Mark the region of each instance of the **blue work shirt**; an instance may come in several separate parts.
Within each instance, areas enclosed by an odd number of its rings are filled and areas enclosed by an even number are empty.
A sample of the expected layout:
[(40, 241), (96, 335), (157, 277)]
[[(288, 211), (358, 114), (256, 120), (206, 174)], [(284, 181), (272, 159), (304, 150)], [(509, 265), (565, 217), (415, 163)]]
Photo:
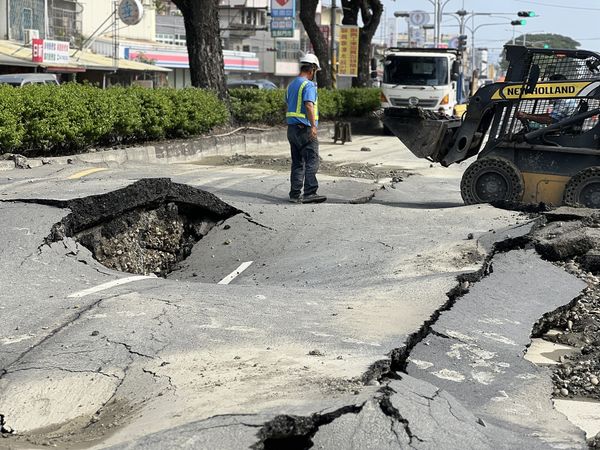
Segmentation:
[(552, 110), (549, 115), (555, 123), (560, 121), (576, 113), (578, 105), (577, 99), (570, 98), (572, 99), (562, 99), (556, 100), (553, 106)]
[(310, 127), (311, 125), (307, 117), (306, 108), (304, 102), (312, 102), (315, 107), (315, 121), (318, 126), (318, 98), (316, 84), (304, 77), (299, 76), (292, 81), (288, 87), (286, 95), (287, 109), (287, 123), (291, 125), (300, 124)]

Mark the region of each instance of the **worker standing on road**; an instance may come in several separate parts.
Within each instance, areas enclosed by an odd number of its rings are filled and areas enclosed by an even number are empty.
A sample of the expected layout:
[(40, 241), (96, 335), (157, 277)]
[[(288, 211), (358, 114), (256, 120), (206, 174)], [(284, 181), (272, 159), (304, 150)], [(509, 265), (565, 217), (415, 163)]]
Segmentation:
[(318, 59), (314, 54), (306, 54), (300, 60), (300, 74), (288, 86), (286, 95), (287, 109), (286, 115), (288, 127), (287, 135), (291, 148), (291, 174), (290, 178), (291, 186), (289, 194), (290, 202), (299, 203), (319, 203), (325, 201), (327, 197), (317, 194), (318, 184), (316, 176), (319, 166), (319, 159), (317, 131), (318, 121), (318, 98), (316, 85), (313, 81), (320, 66)]

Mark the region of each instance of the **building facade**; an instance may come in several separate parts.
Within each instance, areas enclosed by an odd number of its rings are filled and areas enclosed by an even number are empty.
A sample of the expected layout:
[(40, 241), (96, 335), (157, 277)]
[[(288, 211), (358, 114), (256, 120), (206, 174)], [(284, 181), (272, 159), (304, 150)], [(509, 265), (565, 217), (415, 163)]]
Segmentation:
[[(111, 0), (104, 1), (92, 0), (81, 1), (73, 0), (0, 0), (0, 73), (41, 72), (56, 73), (61, 81), (81, 81), (85, 80), (104, 86), (112, 82), (122, 84), (162, 80), (166, 81), (166, 74), (170, 70), (134, 61), (127, 61), (112, 57), (111, 51), (116, 45), (109, 46), (109, 51), (105, 53), (95, 54), (86, 49), (86, 37), (98, 33), (106, 32), (105, 27), (116, 29), (109, 18), (113, 15), (115, 3)], [(141, 24), (123, 29), (123, 35), (133, 38), (143, 38), (154, 39), (155, 14), (146, 14)], [(144, 0), (146, 8), (151, 9), (152, 0)]]
[[(126, 27), (122, 22), (113, 20), (116, 8), (121, 0), (0, 0), (0, 38), (17, 45), (30, 46), (33, 39), (51, 40), (68, 42), (77, 59), (70, 69), (75, 72), (80, 69), (82, 53), (90, 52), (112, 59), (103, 66), (113, 66), (116, 70), (120, 61), (147, 63), (171, 72), (160, 80), (159, 85), (166, 84), (179, 88), (191, 85), (184, 23), (181, 13), (171, 1), (140, 0), (144, 8), (144, 15), (138, 24)], [(220, 0), (219, 17), (226, 75), (229, 80), (250, 79), (267, 79), (282, 87), (299, 72), (299, 59), (302, 54), (312, 51), (311, 44), (297, 16), (292, 36), (283, 38), (272, 38), (270, 28), (270, 0)], [(317, 21), (322, 17), (328, 24), (322, 27), (325, 37), (329, 38), (330, 9), (318, 5)], [(127, 82), (116, 72), (93, 80), (104, 85)], [(338, 7), (338, 25), (343, 15)], [(5, 73), (8, 69), (0, 67), (0, 73)], [(8, 62), (10, 52), (3, 58)]]

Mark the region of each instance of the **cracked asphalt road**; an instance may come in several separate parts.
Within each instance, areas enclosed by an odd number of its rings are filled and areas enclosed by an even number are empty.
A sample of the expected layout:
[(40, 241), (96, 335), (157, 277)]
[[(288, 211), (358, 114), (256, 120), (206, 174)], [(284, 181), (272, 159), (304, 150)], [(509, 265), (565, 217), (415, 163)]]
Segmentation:
[[(48, 166), (0, 174), (0, 234), (6, 244), (2, 246), (0, 310), (7, 319), (0, 323), (0, 412), (16, 434), (0, 441), (0, 445), (17, 448), (39, 445), (105, 448), (289, 448), (290, 444), (328, 448), (541, 448), (556, 445), (583, 446), (583, 435), (552, 409), (551, 403), (536, 400), (535, 419), (524, 425), (507, 419), (505, 410), (482, 406), (492, 388), (474, 378), (457, 386), (414, 365), (416, 360), (441, 364), (449, 341), (437, 323), (456, 322), (451, 328), (470, 337), (477, 322), (506, 312), (482, 309), (479, 301), (461, 313), (460, 305), (473, 303), (474, 289), (448, 306), (449, 293), (456, 292), (458, 276), (484, 268), (494, 243), (521, 233), (530, 219), (521, 214), (485, 206), (462, 206), (459, 192), (460, 166), (451, 169), (433, 168), (408, 154), (395, 139), (372, 137), (342, 147), (323, 145), (321, 152), (335, 161), (366, 161), (402, 168), (416, 174), (399, 183), (321, 176), (321, 190), (332, 200), (322, 205), (291, 205), (286, 202), (288, 175), (265, 168), (227, 167), (188, 164), (156, 165), (125, 164), (77, 178), (73, 176), (89, 166)], [(168, 278), (137, 277), (109, 270), (94, 260), (89, 251), (69, 238), (43, 246), (52, 226), (69, 213), (66, 209), (9, 200), (32, 198), (68, 199), (112, 191), (140, 179), (159, 176), (206, 190), (248, 214), (251, 220), (238, 215), (216, 226)], [(497, 383), (512, 384), (527, 363), (545, 390), (543, 372), (521, 359), (532, 325), (545, 310), (546, 298), (532, 304), (523, 299), (521, 284), (503, 283), (504, 301), (510, 298), (522, 320), (511, 356), (519, 370), (506, 366)], [(568, 302), (581, 290), (577, 280), (530, 254), (531, 260), (507, 262), (508, 268), (535, 285), (555, 276), (557, 286), (546, 309)], [(398, 372), (389, 352), (413, 347), (407, 373)], [(491, 323), (500, 337), (517, 331), (512, 323)], [(242, 264), (253, 262), (229, 284), (216, 284)], [(444, 374), (471, 370), (448, 365)], [(481, 284), (496, 280), (495, 273), (482, 279)], [(364, 145), (373, 148), (367, 156), (359, 150)], [(423, 325), (435, 317), (432, 331)], [(523, 384), (539, 393), (538, 384)], [(271, 150), (286, 153), (285, 146)], [(368, 203), (351, 204), (369, 197)]]

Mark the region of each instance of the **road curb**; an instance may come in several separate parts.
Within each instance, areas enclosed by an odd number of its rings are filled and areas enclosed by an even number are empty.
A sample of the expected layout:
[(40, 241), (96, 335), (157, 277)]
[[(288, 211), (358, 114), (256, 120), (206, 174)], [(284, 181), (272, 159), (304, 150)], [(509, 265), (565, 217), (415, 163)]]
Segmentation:
[[(287, 128), (277, 128), (263, 132), (209, 136), (205, 136), (184, 140), (173, 140), (156, 143), (152, 145), (131, 147), (120, 149), (92, 149), (85, 153), (67, 156), (36, 158), (27, 158), (27, 164), (30, 168), (37, 167), (47, 164), (66, 164), (75, 162), (91, 164), (112, 164), (121, 165), (127, 162), (140, 162), (166, 164), (196, 161), (208, 156), (242, 154), (259, 151), (262, 147), (287, 142)], [(324, 124), (319, 129), (319, 134), (322, 140), (329, 139), (332, 135), (334, 128), (333, 124)], [(9, 171), (17, 167), (13, 160), (0, 160), (0, 171)]]

